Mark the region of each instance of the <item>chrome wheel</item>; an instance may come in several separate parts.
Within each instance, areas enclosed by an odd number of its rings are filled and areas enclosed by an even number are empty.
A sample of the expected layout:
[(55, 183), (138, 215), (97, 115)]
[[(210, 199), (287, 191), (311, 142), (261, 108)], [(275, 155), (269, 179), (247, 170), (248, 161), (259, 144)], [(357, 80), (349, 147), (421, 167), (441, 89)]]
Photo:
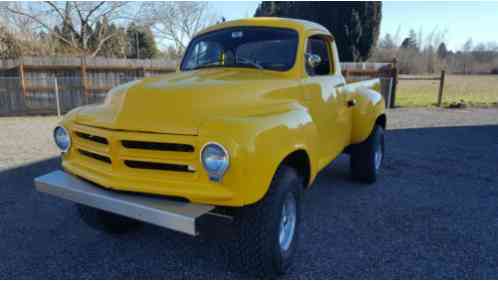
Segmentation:
[(381, 144), (380, 144), (376, 146), (374, 154), (374, 159), (375, 169), (377, 172), (380, 168), (383, 160), (383, 149)]
[(280, 223), (279, 230), (279, 242), (280, 248), (283, 252), (287, 251), (292, 243), (294, 237), (296, 222), (296, 199), (292, 193), (288, 193), (284, 201)]

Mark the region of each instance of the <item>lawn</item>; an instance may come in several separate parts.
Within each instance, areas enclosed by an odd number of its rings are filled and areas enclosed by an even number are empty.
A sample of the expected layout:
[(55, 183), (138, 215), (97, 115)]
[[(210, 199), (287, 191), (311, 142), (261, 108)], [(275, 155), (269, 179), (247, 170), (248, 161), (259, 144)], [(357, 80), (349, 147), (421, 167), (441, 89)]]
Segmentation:
[[(443, 96), (443, 105), (446, 106), (454, 102), (464, 101), (466, 105), (471, 106), (489, 107), (490, 106), (498, 106), (498, 75), (447, 75), (446, 78)], [(412, 107), (429, 106), (436, 105), (439, 86), (439, 81), (411, 80), (400, 80), (398, 85), (396, 101), (396, 106), (407, 107)]]

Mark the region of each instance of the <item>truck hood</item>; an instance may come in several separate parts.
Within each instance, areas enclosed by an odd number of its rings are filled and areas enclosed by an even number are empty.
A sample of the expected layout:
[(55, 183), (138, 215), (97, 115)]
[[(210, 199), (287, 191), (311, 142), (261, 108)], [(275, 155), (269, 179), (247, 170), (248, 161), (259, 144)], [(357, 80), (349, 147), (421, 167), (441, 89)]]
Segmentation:
[(104, 104), (84, 107), (80, 109), (75, 117), (75, 121), (80, 124), (111, 129), (122, 130), (178, 134), (189, 135), (197, 135), (202, 122), (214, 117), (233, 116), (247, 116), (265, 114), (273, 112), (290, 110), (296, 99), (296, 91), (288, 91), (289, 87), (297, 87), (299, 82), (284, 78), (280, 75), (269, 71), (246, 69), (237, 69), (217, 68), (175, 73), (128, 83), (120, 86), (110, 91)]

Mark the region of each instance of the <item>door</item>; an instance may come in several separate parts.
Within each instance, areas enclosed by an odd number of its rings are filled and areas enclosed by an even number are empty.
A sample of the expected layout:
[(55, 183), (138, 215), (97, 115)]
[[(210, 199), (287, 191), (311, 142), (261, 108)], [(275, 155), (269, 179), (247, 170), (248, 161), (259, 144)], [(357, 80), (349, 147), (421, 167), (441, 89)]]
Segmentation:
[(319, 164), (321, 169), (340, 154), (345, 147), (350, 134), (350, 118), (341, 115), (347, 112), (344, 87), (344, 79), (341, 74), (337, 74), (335, 70), (337, 67), (334, 60), (333, 51), (330, 38), (322, 36), (312, 36), (307, 39), (306, 56), (313, 55), (318, 55), (322, 61), (314, 67), (309, 66), (306, 62), (306, 70), (307, 76), (303, 82), (305, 102), (313, 119), (318, 131), (319, 139), (317, 143), (320, 156)]

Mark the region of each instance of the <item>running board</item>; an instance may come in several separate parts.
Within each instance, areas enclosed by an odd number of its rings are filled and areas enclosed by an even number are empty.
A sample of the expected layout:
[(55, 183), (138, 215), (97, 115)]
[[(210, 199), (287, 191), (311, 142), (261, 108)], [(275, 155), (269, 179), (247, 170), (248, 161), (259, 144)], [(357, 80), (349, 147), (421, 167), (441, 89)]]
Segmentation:
[(105, 189), (89, 182), (59, 170), (57, 170), (48, 174), (35, 178), (34, 182), (37, 190), (54, 196), (99, 209), (163, 227), (192, 235), (197, 235), (196, 222), (201, 216), (209, 214), (215, 206), (173, 201), (165, 198), (119, 192)]

